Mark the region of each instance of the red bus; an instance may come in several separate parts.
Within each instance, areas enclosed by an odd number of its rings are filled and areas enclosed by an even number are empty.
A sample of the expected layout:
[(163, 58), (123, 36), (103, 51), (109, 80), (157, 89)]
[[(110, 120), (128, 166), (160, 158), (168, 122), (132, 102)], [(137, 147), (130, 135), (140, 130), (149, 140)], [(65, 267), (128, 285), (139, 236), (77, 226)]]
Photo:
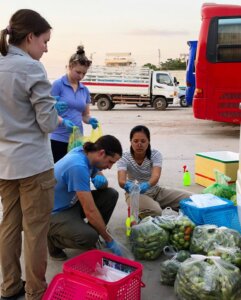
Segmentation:
[(235, 5), (224, 5), (212, 3), (202, 5), (202, 23), (198, 43), (196, 62), (196, 86), (193, 105), (194, 116), (199, 119), (205, 119), (224, 122), (241, 123), (241, 111), (238, 106), (241, 102), (241, 6)]

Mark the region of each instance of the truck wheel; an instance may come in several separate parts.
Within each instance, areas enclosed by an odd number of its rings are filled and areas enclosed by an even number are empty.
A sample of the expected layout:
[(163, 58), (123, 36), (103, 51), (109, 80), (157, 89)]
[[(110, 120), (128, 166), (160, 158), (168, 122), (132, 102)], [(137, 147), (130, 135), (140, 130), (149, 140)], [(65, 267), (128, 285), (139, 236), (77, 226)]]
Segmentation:
[(138, 103), (135, 105), (139, 108), (143, 108), (147, 107), (147, 104), (141, 103), (140, 104)]
[(158, 110), (165, 110), (167, 106), (167, 102), (165, 98), (161, 97), (156, 98), (153, 102), (153, 107)]
[(111, 110), (115, 107), (115, 103), (111, 102), (110, 105), (109, 111), (110, 110)]
[(103, 97), (99, 98), (97, 102), (97, 106), (99, 110), (106, 111), (110, 109), (111, 105), (111, 101), (106, 97)]
[(188, 107), (188, 105), (186, 101), (185, 96), (182, 96), (180, 99), (180, 106), (183, 107)]

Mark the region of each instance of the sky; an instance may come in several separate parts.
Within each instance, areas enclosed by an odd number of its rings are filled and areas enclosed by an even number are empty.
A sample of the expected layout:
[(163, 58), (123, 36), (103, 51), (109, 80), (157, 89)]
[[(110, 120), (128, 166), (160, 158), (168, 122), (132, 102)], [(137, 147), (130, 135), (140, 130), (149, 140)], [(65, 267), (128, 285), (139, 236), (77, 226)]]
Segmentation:
[[(87, 57), (92, 57), (93, 65), (104, 65), (105, 55), (110, 52), (131, 52), (132, 57), (137, 64), (141, 66), (147, 63), (157, 64), (171, 58), (178, 58), (181, 53), (188, 53), (187, 40), (197, 40), (201, 23), (201, 7), (203, 3), (212, 1), (190, 0), (113, 0), (40, 0), (2, 0), (0, 3), (0, 29), (4, 29), (7, 25), (12, 14), (18, 9), (27, 8), (38, 11), (50, 24), (53, 28), (51, 35), (51, 39), (48, 45), (48, 53), (44, 54), (41, 60), (45, 67), (50, 78), (55, 78), (64, 75), (69, 58), (76, 50), (78, 45), (84, 45)], [(240, 5), (240, 0), (224, 1), (219, 0), (215, 3), (226, 4), (236, 4)]]

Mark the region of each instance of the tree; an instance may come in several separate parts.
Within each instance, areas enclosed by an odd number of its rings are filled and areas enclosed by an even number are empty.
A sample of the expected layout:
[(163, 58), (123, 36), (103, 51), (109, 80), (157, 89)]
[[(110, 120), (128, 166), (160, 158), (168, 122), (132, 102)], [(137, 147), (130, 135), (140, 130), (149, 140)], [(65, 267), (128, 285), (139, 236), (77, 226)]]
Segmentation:
[(155, 65), (150, 63), (146, 63), (143, 67), (147, 67), (151, 69), (156, 71), (157, 70), (186, 70), (186, 62), (182, 60), (179, 58), (174, 59), (170, 58), (165, 61), (167, 62), (162, 62), (161, 65), (161, 67), (159, 67)]
[(169, 58), (166, 62), (161, 63), (161, 69), (164, 70), (185, 70), (186, 68), (186, 62), (181, 60), (180, 58), (174, 59)]
[(143, 65), (143, 67), (149, 67), (147, 68), (157, 71), (155, 70), (159, 70), (161, 69), (156, 66), (156, 65), (149, 63), (145, 63), (147, 64)]

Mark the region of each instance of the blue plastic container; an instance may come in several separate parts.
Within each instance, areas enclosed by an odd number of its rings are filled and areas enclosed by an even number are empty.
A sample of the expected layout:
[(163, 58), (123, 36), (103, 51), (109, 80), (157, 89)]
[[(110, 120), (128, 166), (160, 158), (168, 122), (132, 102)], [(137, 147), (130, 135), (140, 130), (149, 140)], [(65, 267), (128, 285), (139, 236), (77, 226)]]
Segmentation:
[(200, 208), (194, 206), (189, 203), (193, 201), (189, 197), (188, 199), (184, 199), (180, 201), (180, 207), (184, 214), (188, 216), (196, 225), (211, 224), (213, 224), (219, 226), (225, 226), (230, 228), (231, 224), (231, 221), (234, 215), (234, 208), (237, 212), (237, 207), (234, 206), (233, 202), (227, 199), (219, 198), (226, 202), (226, 203), (222, 205), (208, 207)]

